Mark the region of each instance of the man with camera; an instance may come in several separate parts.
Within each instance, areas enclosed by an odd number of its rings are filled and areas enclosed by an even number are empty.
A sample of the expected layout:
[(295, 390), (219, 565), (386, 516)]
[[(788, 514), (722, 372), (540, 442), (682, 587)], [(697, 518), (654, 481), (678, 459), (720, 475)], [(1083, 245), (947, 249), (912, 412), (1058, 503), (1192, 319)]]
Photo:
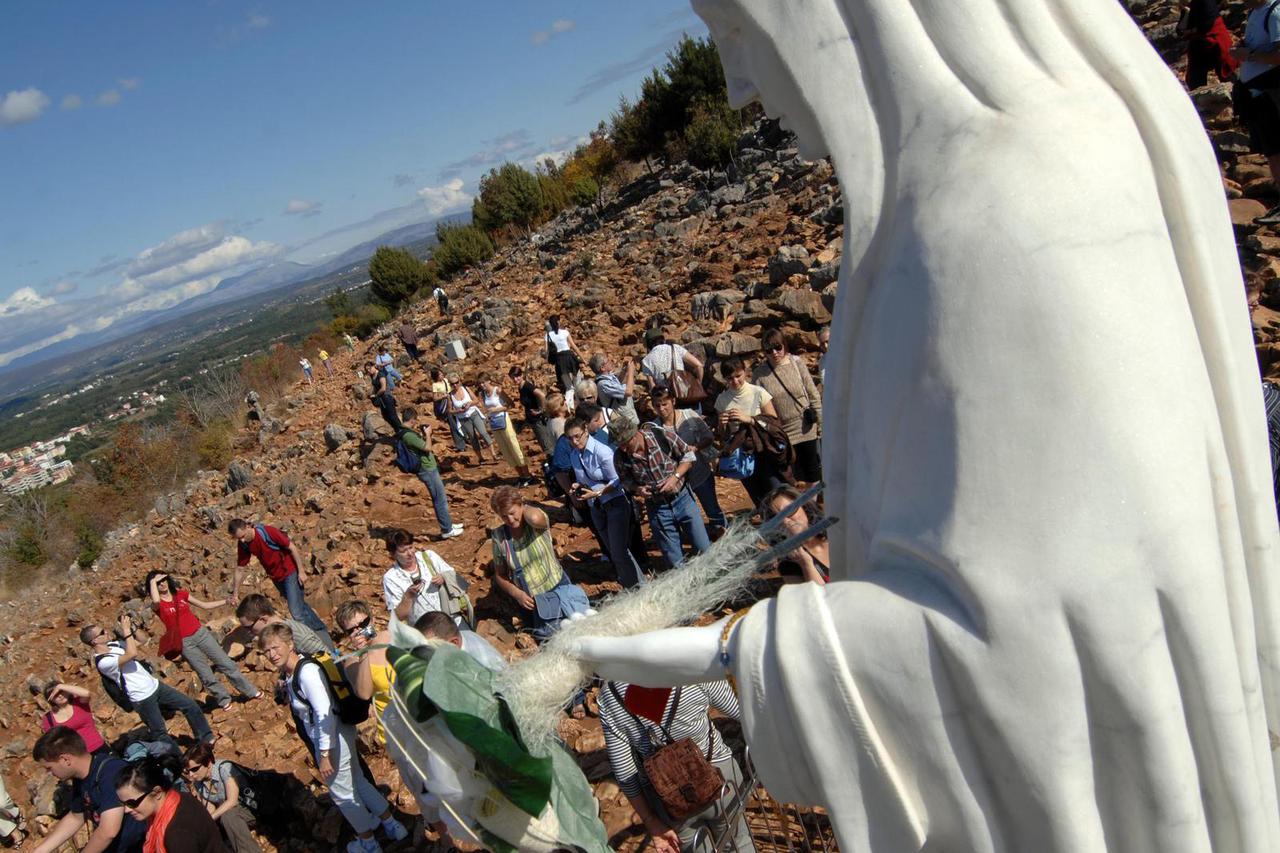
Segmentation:
[(105, 683), (116, 684), (129, 705), (120, 705), (125, 710), (134, 710), (148, 729), (151, 740), (170, 739), (163, 715), (165, 711), (180, 711), (187, 720), (193, 735), (198, 740), (211, 742), (214, 737), (208, 722), (196, 701), (155, 678), (142, 661), (142, 656), (136, 642), (133, 622), (127, 613), (121, 615), (114, 629), (115, 640), (107, 630), (95, 625), (89, 625), (82, 629), (79, 636), (82, 642), (91, 647), (95, 665)]

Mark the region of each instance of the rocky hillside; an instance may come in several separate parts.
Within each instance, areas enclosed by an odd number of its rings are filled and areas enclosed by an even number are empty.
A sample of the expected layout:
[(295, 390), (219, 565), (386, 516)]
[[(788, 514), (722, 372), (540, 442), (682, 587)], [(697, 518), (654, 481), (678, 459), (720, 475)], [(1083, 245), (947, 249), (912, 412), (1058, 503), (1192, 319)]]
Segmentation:
[[(392, 448), (354, 370), (376, 351), (377, 339), (334, 357), (338, 373), (266, 407), (264, 418), (241, 435), (239, 460), (226, 472), (198, 472), (182, 493), (162, 497), (144, 520), (117, 532), (92, 573), (51, 573), (44, 584), (0, 610), (0, 770), (39, 834), (55, 811), (55, 785), (29, 757), (44, 702), (32, 693), (51, 678), (93, 689), (96, 715), (109, 736), (121, 735), (137, 722), (107, 701), (76, 634), (87, 622), (107, 623), (125, 609), (153, 630), (138, 637), (154, 653), (154, 626), (138, 585), (150, 568), (171, 570), (201, 597), (218, 597), (228, 583), (235, 550), (223, 527), (234, 516), (268, 520), (286, 529), (313, 563), (308, 598), (324, 618), (349, 596), (379, 602), (380, 576), (389, 563), (379, 537), (389, 528), (406, 527), (468, 577), (484, 635), (513, 657), (530, 653), (532, 645), (513, 606), (489, 589), (486, 528), (494, 522), (487, 503), (492, 486), (515, 480), (504, 464), (476, 465), (436, 437), (454, 521), (465, 524), (465, 535), (443, 543), (430, 541), (436, 527), (423, 485), (394, 469)], [(425, 404), (426, 365), (442, 362), (445, 342), (461, 339), (469, 357), (455, 368), (470, 382), (483, 369), (502, 375), (515, 363), (531, 368), (545, 386), (553, 381), (542, 356), (542, 322), (557, 312), (584, 351), (636, 358), (645, 322), (664, 316), (681, 341), (705, 362), (757, 351), (762, 326), (781, 321), (792, 331), (793, 348), (813, 355), (816, 329), (830, 319), (843, 228), (838, 188), (828, 164), (802, 162), (786, 137), (767, 125), (743, 137), (735, 166), (726, 174), (701, 172), (684, 163), (640, 178), (607, 199), (602, 211), (567, 213), (451, 286), (454, 316), (442, 319), (431, 302), (413, 306), (407, 313), (427, 333), (424, 366), (407, 367), (400, 405)], [(1276, 200), (1262, 158), (1248, 154), (1244, 136), (1231, 123), (1227, 88), (1215, 84), (1192, 94), (1222, 158), (1224, 188), (1236, 225), (1263, 369), (1280, 373), (1280, 235), (1249, 222)], [(346, 828), (327, 800), (283, 710), (266, 700), (211, 713), (219, 753), (250, 766), (276, 769), (294, 780), (284, 794), (294, 806), (291, 826), (264, 835), (264, 846), (279, 850), (331, 850)], [(597, 789), (608, 830), (622, 849), (635, 849), (641, 835), (610, 776), (597, 721), (564, 721), (563, 734)], [(571, 574), (595, 598), (615, 590), (588, 534), (557, 513), (553, 536)], [(1130, 3), (1131, 10), (1170, 62), (1179, 62), (1172, 2)], [(227, 640), (253, 681), (266, 688), (274, 677), (263, 658), (232, 633)], [(194, 695), (198, 687), (189, 669), (154, 658), (170, 683)], [(235, 621), (227, 607), (207, 622), (220, 636), (230, 633)], [(722, 499), (730, 509), (746, 506), (742, 489), (721, 483)], [(383, 756), (371, 749), (371, 765), (383, 782), (396, 779)], [(1233, 30), (1242, 26), (1244, 3), (1226, 4)], [(412, 799), (399, 792), (396, 807), (412, 814)], [(525, 450), (537, 464), (542, 459), (526, 434)], [(267, 592), (266, 578), (256, 569), (250, 581)]]
[[(465, 525), (465, 535), (443, 543), (431, 541), (437, 527), (423, 485), (395, 469), (388, 431), (367, 403), (368, 388), (354, 373), (384, 339), (377, 337), (355, 352), (335, 355), (335, 377), (297, 386), (241, 434), (239, 457), (226, 472), (197, 472), (183, 492), (161, 497), (143, 521), (116, 532), (93, 571), (55, 576), (0, 612), (3, 652), (0, 656), (0, 763), (11, 792), (44, 826), (55, 809), (55, 785), (29, 757), (44, 704), (34, 693), (50, 678), (86, 686), (96, 693), (95, 714), (108, 736), (122, 735), (137, 722), (108, 702), (76, 633), (86, 623), (106, 624), (126, 610), (147, 625), (138, 638), (154, 653), (158, 630), (138, 583), (154, 567), (173, 572), (199, 597), (220, 597), (231, 576), (235, 547), (223, 528), (232, 516), (267, 520), (284, 528), (313, 563), (307, 598), (326, 619), (336, 604), (352, 596), (380, 602), (380, 577), (389, 563), (380, 538), (388, 528), (407, 528), (469, 578), (483, 634), (513, 657), (533, 649), (513, 606), (489, 589), (487, 530), (495, 521), (487, 505), (492, 486), (514, 481), (514, 472), (501, 463), (476, 465), (438, 436), (435, 442), (455, 521)], [(830, 319), (842, 229), (838, 193), (829, 165), (802, 163), (786, 137), (768, 129), (744, 137), (736, 168), (729, 175), (702, 173), (686, 164), (636, 180), (610, 199), (603, 211), (566, 214), (451, 287), (454, 314), (443, 319), (430, 301), (408, 311), (430, 341), (423, 366), (407, 366), (399, 400), (429, 414), (427, 365), (443, 360), (442, 344), (459, 338), (467, 348), (467, 361), (453, 366), (470, 383), (482, 369), (504, 374), (512, 364), (524, 364), (549, 386), (554, 381), (543, 359), (542, 330), (546, 316), (558, 312), (584, 351), (638, 358), (645, 321), (666, 316), (688, 348), (706, 361), (759, 350), (758, 333), (768, 321), (789, 323), (798, 349), (814, 351), (815, 330)], [(263, 841), (279, 850), (330, 850), (345, 828), (335, 808), (315, 800), (321, 789), (283, 710), (266, 699), (210, 714), (221, 754), (253, 767), (274, 768), (298, 780), (288, 794), (296, 809), (289, 833), (269, 833)], [(631, 836), (631, 811), (609, 777), (598, 721), (564, 723), (564, 735), (597, 788), (610, 831), (623, 846)], [(572, 576), (594, 599), (617, 590), (587, 531), (572, 527), (559, 511), (553, 536)], [(259, 653), (242, 645), (230, 607), (205, 622), (227, 641), (254, 682), (267, 688), (274, 676)], [(152, 657), (169, 683), (195, 695), (198, 686), (189, 668)], [(383, 757), (372, 749), (371, 763), (383, 781), (396, 779)], [(745, 494), (736, 486), (722, 490), (727, 507), (745, 507)], [(265, 577), (256, 567), (251, 582), (269, 593)], [(412, 799), (401, 793), (396, 805), (412, 814)], [(525, 434), (526, 453), (541, 463), (531, 437)]]

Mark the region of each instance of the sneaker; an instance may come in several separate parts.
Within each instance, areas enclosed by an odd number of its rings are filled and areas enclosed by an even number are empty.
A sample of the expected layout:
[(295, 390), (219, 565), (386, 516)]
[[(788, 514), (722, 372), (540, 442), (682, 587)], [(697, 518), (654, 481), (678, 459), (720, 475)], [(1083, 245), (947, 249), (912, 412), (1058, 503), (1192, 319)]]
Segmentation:
[(463, 532), (463, 524), (454, 524), (447, 533), (446, 531), (439, 536), (443, 540), (459, 537)]
[(395, 842), (402, 840), (408, 837), (409, 833), (408, 829), (400, 822), (396, 818), (391, 818), (385, 821), (382, 821), (381, 825), (384, 833), (390, 841)]
[(1253, 223), (1259, 225), (1266, 225), (1280, 223), (1280, 205), (1276, 205), (1262, 215), (1254, 219)]
[(372, 837), (365, 839), (357, 837), (347, 844), (347, 853), (382, 853), (381, 845)]
[(232, 704), (232, 700), (230, 696), (227, 696), (218, 701), (217, 707), (222, 710), (226, 710), (230, 708)]

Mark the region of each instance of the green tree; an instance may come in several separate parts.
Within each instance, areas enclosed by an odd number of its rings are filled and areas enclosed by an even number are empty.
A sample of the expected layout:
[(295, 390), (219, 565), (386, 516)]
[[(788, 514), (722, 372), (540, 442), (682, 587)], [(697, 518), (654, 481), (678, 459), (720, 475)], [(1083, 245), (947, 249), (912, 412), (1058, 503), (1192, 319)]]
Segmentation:
[(325, 302), (331, 313), (334, 318), (353, 313), (354, 307), (351, 299), (348, 293), (339, 286), (335, 286), (334, 290), (325, 298)]
[(742, 126), (737, 112), (731, 109), (726, 102), (713, 99), (706, 99), (694, 107), (691, 121), (684, 133), (685, 150), (689, 161), (700, 168), (723, 168), (731, 161)]
[(424, 264), (406, 249), (379, 246), (370, 261), (369, 269), (371, 298), (376, 302), (393, 310), (412, 296), (421, 288), (425, 280)]
[(492, 241), (482, 228), (472, 225), (450, 225), (441, 222), (437, 227), (438, 244), (433, 251), (432, 259), (439, 270), (441, 278), (447, 280), (460, 271), (480, 263), (492, 256), (494, 252), (494, 246)]
[(541, 220), (545, 207), (537, 176), (517, 164), (508, 162), (490, 172), (480, 180), (478, 196), (473, 203), (473, 223), (487, 232), (495, 233), (510, 225), (527, 230), (531, 228)]

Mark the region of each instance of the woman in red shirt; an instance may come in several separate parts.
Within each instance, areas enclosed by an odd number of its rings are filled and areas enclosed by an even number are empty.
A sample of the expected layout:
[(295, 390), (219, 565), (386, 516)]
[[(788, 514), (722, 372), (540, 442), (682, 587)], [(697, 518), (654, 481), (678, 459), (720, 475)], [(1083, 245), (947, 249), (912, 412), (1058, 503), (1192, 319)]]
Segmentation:
[(226, 603), (225, 599), (214, 601), (204, 601), (194, 598), (185, 590), (179, 589), (177, 584), (166, 572), (152, 571), (147, 575), (146, 584), (155, 609), (167, 632), (160, 642), (160, 652), (171, 659), (183, 656), (196, 672), (204, 687), (222, 709), (229, 707), (232, 701), (229, 692), (214, 675), (214, 669), (221, 673), (245, 699), (256, 699), (262, 694), (243, 674), (210, 633), (192, 613), (190, 604), (205, 610), (212, 610)]
[(97, 728), (90, 707), (90, 693), (87, 689), (67, 684), (55, 682), (47, 685), (42, 693), (52, 708), (41, 717), (41, 729), (45, 732), (56, 726), (65, 726), (75, 731), (82, 737), (89, 752), (94, 755), (108, 750), (105, 741)]

